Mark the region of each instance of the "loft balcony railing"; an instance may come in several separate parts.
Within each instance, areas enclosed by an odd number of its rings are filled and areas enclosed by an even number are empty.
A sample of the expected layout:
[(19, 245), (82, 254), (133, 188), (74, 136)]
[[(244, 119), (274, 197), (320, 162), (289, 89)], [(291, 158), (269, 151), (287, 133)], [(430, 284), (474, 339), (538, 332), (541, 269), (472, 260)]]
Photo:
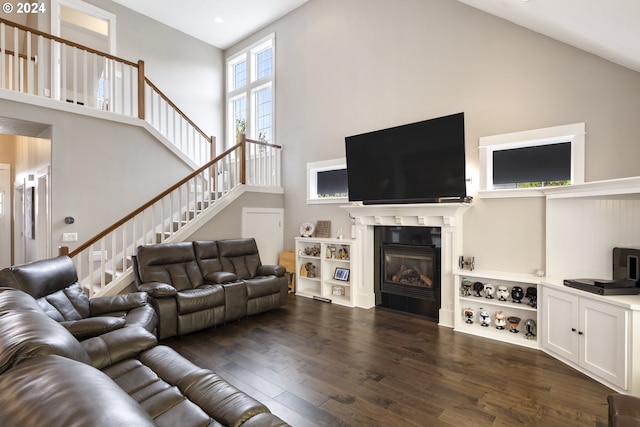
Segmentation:
[(251, 140), (241, 134), (238, 144), (213, 159), (215, 138), (208, 136), (145, 76), (143, 61), (131, 62), (0, 18), (0, 95), (6, 90), (141, 119), (145, 121), (163, 138), (194, 163), (201, 166), (188, 176), (134, 211), (70, 252), (67, 247), (60, 247), (60, 253), (69, 255), (74, 261), (81, 282), (90, 296), (118, 292), (132, 281), (130, 259), (139, 245), (176, 241), (189, 236), (194, 229), (195, 221), (215, 210), (217, 203), (240, 186), (281, 187), (281, 147), (261, 141)]
[(120, 290), (132, 282), (131, 257), (140, 245), (179, 241), (194, 232), (193, 223), (215, 208), (216, 203), (242, 184), (259, 187), (280, 187), (280, 146), (248, 139), (243, 134), (238, 144), (227, 150), (186, 177), (70, 252), (64, 246), (59, 253), (67, 254), (74, 260), (81, 282), (91, 297)]
[(133, 62), (8, 21), (0, 17), (0, 89), (8, 90), (137, 118), (144, 120), (164, 138), (185, 156), (196, 165), (203, 165), (213, 157), (213, 138), (205, 133), (172, 102), (144, 75), (144, 61)]

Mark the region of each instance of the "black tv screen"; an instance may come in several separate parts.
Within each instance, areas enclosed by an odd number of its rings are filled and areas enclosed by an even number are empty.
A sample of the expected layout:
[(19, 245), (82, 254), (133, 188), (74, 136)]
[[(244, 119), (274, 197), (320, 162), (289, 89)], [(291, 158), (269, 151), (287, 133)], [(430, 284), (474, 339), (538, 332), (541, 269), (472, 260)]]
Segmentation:
[(357, 135), (345, 137), (349, 201), (362, 201), (366, 204), (401, 203), (429, 203), (466, 198), (466, 173), (464, 113), (451, 115)]

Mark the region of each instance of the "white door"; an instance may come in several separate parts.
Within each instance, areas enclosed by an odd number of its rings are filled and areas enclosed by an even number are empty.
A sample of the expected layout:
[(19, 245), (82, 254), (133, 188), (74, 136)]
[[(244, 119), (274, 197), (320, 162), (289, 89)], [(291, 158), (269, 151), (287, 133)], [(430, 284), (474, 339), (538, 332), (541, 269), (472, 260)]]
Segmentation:
[(37, 185), (36, 189), (35, 218), (37, 250), (37, 259), (45, 259), (52, 256), (51, 249), (51, 235), (49, 223), (49, 168), (47, 167), (38, 172)]
[(543, 312), (542, 318), (540, 321), (543, 331), (542, 336), (544, 348), (572, 362), (579, 363), (579, 309), (577, 297), (560, 291), (549, 289), (545, 287), (543, 290), (543, 300), (542, 304)]
[(11, 250), (12, 246), (11, 225), (11, 214), (12, 210), (11, 203), (11, 189), (10, 166), (9, 164), (0, 164), (0, 269), (12, 265), (12, 259)]
[(283, 222), (284, 210), (279, 208), (243, 208), (242, 213), (242, 237), (252, 237), (256, 240), (262, 263), (266, 265), (274, 265), (278, 264), (279, 254), (283, 249)]
[(580, 302), (580, 327), (581, 337), (584, 341), (583, 350), (580, 356), (580, 365), (600, 377), (623, 389), (627, 389), (627, 380), (628, 330), (628, 311), (623, 308), (583, 298)]

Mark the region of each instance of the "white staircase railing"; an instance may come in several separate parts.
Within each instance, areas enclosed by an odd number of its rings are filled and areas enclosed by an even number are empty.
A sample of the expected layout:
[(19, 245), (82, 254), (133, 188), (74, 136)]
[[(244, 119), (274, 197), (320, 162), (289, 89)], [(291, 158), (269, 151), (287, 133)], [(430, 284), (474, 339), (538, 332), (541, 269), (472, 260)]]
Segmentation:
[(0, 18), (0, 88), (63, 102), (142, 119), (146, 121), (189, 159), (197, 165), (202, 165), (212, 158), (213, 137), (207, 135), (197, 126), (151, 82), (144, 76), (144, 61), (133, 62), (68, 41)]
[(194, 224), (198, 219), (235, 188), (243, 184), (266, 187), (280, 186), (280, 146), (247, 139), (242, 136), (241, 142), (223, 153), (168, 189), (78, 247), (70, 252), (62, 250), (73, 259), (81, 281), (91, 296), (108, 292), (109, 288), (120, 286), (119, 277), (127, 278), (125, 273), (130, 272), (131, 257), (140, 245), (178, 241), (192, 234)]

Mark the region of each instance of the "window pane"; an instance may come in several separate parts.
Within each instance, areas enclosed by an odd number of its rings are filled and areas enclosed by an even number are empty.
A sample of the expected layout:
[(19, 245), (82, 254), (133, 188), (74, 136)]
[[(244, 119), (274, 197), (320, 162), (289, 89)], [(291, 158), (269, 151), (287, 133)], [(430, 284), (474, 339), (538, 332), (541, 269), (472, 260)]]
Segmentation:
[(256, 121), (257, 125), (256, 132), (257, 139), (263, 141), (272, 141), (272, 88), (270, 86), (261, 90), (256, 93), (256, 110), (257, 108)]
[(234, 81), (233, 88), (236, 89), (243, 87), (247, 84), (247, 61), (243, 61), (233, 66)]
[(571, 175), (571, 142), (562, 143), (494, 151), (493, 156), (493, 181), (495, 185), (541, 182), (562, 181), (570, 180)]
[(270, 48), (258, 53), (256, 56), (257, 69), (256, 78), (260, 79), (265, 77), (271, 75), (272, 71), (272, 49)]
[(237, 132), (242, 133), (246, 133), (246, 98), (242, 97), (233, 101), (233, 113), (234, 125)]

